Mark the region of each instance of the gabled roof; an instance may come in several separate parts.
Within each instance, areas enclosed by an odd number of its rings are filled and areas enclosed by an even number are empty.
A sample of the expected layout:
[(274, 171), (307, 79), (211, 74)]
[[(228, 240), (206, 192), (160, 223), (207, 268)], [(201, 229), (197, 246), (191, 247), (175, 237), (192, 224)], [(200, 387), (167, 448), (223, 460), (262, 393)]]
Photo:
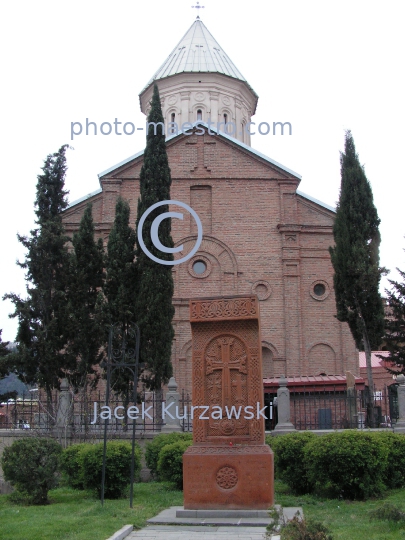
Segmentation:
[(329, 205), (301, 191), (297, 189), (296, 194), (319, 205), (335, 213), (336, 213), (336, 208)]
[[(246, 151), (262, 159), (272, 165), (292, 175), (301, 181), (302, 176), (267, 156), (247, 145), (229, 135), (217, 130), (212, 124), (209, 129), (217, 135), (214, 135), (230, 141), (234, 144), (242, 148)], [(100, 179), (109, 174), (143, 155), (144, 149), (118, 163), (98, 174), (99, 181)], [(334, 208), (298, 190), (296, 190), (297, 195), (329, 210), (335, 212)], [(102, 189), (101, 188), (69, 204), (68, 209), (84, 201), (89, 198), (101, 193)], [(183, 132), (179, 130), (178, 134), (171, 135), (165, 139), (168, 142), (182, 136)], [(208, 124), (202, 121), (198, 121), (192, 124), (193, 127), (203, 126), (208, 129)]]
[(67, 206), (66, 210), (88, 199), (102, 192), (102, 188), (101, 187), (96, 190), (80, 198), (73, 201)]
[(189, 29), (148, 83), (144, 89), (148, 87), (153, 81), (181, 73), (186, 72), (214, 72), (223, 74), (247, 83), (246, 80), (217, 42), (199, 18), (197, 18)]
[[(215, 133), (215, 136), (228, 140), (252, 154), (261, 158), (271, 164), (301, 180), (302, 176), (258, 151), (227, 134), (216, 129), (212, 123), (210, 127), (206, 122), (198, 121), (192, 124), (193, 128), (200, 126), (204, 127)], [(99, 179), (122, 166), (143, 155), (144, 151), (143, 149), (142, 151), (130, 157), (98, 174)], [(183, 131), (179, 130), (178, 134), (174, 134), (166, 137), (166, 143), (183, 135)]]

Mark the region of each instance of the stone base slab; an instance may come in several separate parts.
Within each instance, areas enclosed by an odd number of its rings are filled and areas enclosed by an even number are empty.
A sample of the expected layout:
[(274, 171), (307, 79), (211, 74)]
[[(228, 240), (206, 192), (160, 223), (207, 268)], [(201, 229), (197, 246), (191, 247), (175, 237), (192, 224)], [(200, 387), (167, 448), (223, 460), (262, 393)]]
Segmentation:
[(229, 447), (225, 446), (193, 446), (189, 447), (183, 456), (183, 475), (184, 509), (189, 510), (268, 510), (274, 503), (274, 474), (273, 453), (267, 445)]
[(176, 512), (176, 517), (189, 518), (268, 518), (269, 516), (268, 510), (195, 510), (177, 509)]

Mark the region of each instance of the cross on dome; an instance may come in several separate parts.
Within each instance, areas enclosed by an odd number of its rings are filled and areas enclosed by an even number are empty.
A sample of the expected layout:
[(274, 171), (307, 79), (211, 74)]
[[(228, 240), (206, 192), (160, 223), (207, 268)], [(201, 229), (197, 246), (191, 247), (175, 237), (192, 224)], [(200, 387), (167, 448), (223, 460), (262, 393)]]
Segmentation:
[[(194, 8), (199, 9), (205, 8), (205, 6), (201, 6), (197, 0), (197, 5), (193, 6), (190, 7)], [(196, 18), (199, 19), (199, 16), (198, 13)]]

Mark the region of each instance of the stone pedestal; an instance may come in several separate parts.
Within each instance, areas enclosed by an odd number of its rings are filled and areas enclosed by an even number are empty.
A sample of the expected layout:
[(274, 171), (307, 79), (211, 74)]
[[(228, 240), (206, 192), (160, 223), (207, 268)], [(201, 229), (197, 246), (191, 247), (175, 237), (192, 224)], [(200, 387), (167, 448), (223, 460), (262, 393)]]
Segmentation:
[[(161, 431), (163, 433), (170, 433), (176, 431), (181, 431), (180, 421), (175, 415), (176, 407), (179, 408), (180, 399), (180, 395), (177, 391), (178, 386), (176, 381), (175, 381), (174, 377), (171, 377), (168, 384), (168, 392), (166, 393), (165, 400), (166, 408), (170, 407), (171, 415), (165, 415), (165, 423)], [(175, 418), (171, 418), (172, 415)]]
[(290, 393), (287, 387), (288, 382), (284, 375), (282, 375), (279, 380), (279, 387), (277, 391), (278, 422), (274, 430), (274, 434), (278, 434), (275, 432), (291, 432), (295, 431), (295, 426), (291, 423), (290, 412)]
[(202, 447), (194, 446), (189, 448), (183, 457), (184, 495), (184, 508), (189, 509), (248, 509), (267, 510), (273, 503), (273, 455), (268, 445), (247, 446), (223, 448), (219, 447)]
[(192, 330), (193, 375), (193, 444), (183, 456), (183, 467), (184, 509), (267, 509), (274, 504), (274, 492), (273, 455), (271, 449), (264, 442), (264, 413), (259, 308), (257, 296), (190, 300), (190, 318)]

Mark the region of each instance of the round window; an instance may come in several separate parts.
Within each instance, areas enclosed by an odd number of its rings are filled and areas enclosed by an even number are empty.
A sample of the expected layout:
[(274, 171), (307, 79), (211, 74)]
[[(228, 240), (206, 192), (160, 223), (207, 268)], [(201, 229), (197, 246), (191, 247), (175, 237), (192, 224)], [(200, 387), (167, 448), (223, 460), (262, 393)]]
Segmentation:
[(324, 295), (326, 291), (325, 285), (321, 283), (317, 283), (314, 287), (314, 294), (319, 297)]
[(203, 274), (206, 270), (207, 268), (207, 264), (203, 261), (199, 260), (195, 262), (194, 261), (193, 268), (192, 266), (194, 272), (199, 275)]

